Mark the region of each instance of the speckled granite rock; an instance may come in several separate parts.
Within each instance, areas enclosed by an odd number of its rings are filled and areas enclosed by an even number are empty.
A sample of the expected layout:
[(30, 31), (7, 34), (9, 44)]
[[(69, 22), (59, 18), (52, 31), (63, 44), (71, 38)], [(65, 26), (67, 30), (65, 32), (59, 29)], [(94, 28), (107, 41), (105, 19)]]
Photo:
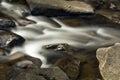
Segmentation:
[(120, 61), (119, 63), (120, 59), (120, 43), (117, 43), (113, 46), (105, 48), (101, 48), (97, 50), (97, 60), (98, 58), (100, 65), (99, 63), (99, 68), (102, 75), (104, 79), (105, 80), (120, 80)]

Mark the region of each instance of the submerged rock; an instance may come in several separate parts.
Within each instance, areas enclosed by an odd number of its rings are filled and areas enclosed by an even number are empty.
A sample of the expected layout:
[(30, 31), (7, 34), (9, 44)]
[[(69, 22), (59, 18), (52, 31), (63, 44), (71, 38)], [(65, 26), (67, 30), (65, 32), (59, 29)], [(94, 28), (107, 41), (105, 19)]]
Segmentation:
[(97, 50), (97, 56), (96, 54), (98, 61), (99, 59), (99, 68), (102, 75), (104, 79), (105, 80), (120, 80), (120, 61), (119, 63), (120, 59), (120, 43), (117, 43), (113, 46), (105, 48), (101, 48)]
[(42, 45), (43, 51), (41, 54), (42, 55), (46, 58), (48, 64), (53, 64), (58, 60), (64, 58), (66, 58), (72, 55), (73, 55), (74, 51), (74, 48), (70, 45), (66, 43), (56, 43), (54, 44), (43, 45), (43, 47)]
[(73, 47), (66, 43), (61, 43), (57, 44), (51, 44), (45, 45), (44, 44), (43, 49), (50, 50), (52, 50), (56, 52), (65, 53), (62, 55), (72, 55), (74, 50)]
[(58, 60), (56, 63), (56, 65), (60, 67), (68, 76), (71, 80), (76, 80), (78, 77), (80, 73), (80, 60), (77, 58), (71, 56), (71, 57), (66, 58)]

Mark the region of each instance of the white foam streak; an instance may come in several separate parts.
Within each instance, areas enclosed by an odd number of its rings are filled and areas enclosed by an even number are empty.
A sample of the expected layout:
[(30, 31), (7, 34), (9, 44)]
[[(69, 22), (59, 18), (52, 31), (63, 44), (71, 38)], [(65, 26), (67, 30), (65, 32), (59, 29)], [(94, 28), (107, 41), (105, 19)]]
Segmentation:
[[(51, 44), (62, 43), (67, 43), (75, 47), (80, 48), (86, 48), (86, 49), (90, 47), (96, 48), (102, 46), (109, 45), (120, 41), (120, 36), (119, 32), (120, 30), (99, 26), (82, 26), (78, 28), (74, 28), (70, 27), (69, 26), (64, 24), (59, 20), (55, 18), (51, 18), (54, 20), (52, 20), (49, 18), (41, 16), (38, 17), (30, 16), (26, 18), (33, 20), (37, 22), (36, 24), (27, 25), (27, 26), (20, 28), (16, 29), (18, 30), (14, 30), (12, 31), (22, 36), (26, 39), (26, 41), (23, 46), (23, 47), (17, 49), (19, 52), (19, 50), (25, 52), (25, 53), (34, 57), (40, 58), (44, 64), (43, 63), (42, 67), (48, 67), (47, 63), (46, 58), (50, 56), (47, 56), (52, 54), (54, 57), (54, 54), (46, 52), (46, 54), (42, 48), (43, 45)], [(17, 51), (14, 48), (12, 52)], [(44, 55), (40, 53), (44, 52)], [(62, 25), (61, 26), (61, 27), (58, 26)]]

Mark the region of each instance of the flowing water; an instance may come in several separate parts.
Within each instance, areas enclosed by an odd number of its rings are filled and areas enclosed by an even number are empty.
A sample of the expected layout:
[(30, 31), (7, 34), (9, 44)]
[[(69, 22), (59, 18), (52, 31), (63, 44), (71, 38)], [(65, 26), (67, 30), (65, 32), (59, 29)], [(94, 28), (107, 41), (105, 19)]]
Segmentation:
[[(94, 48), (96, 49), (102, 46), (105, 46), (110, 45), (116, 42), (119, 42), (120, 40), (120, 36), (119, 31), (120, 31), (119, 29), (115, 29), (108, 26), (107, 27), (103, 27), (98, 25), (84, 26), (72, 27), (68, 25), (63, 23), (60, 19), (56, 18), (49, 18), (42, 16), (38, 16), (36, 17), (32, 16), (28, 16), (27, 18), (36, 22), (36, 23), (25, 26), (18, 26), (17, 29), (12, 30), (13, 32), (18, 34), (24, 37), (26, 40), (22, 47), (17, 47), (12, 50), (11, 54), (17, 51), (21, 51), (27, 54), (41, 59), (43, 63), (42, 67), (46, 67), (48, 66), (46, 58), (50, 56), (49, 55), (55, 56), (55, 53), (48, 52), (46, 51), (42, 48), (44, 45), (53, 44), (62, 43), (66, 43), (79, 49), (82, 48), (86, 49), (86, 50), (90, 48)], [(60, 55), (58, 54), (57, 54), (58, 56)]]
[[(54, 44), (66, 43), (70, 45), (66, 47), (70, 47), (74, 48), (73, 56), (79, 59), (81, 63), (80, 64), (80, 71), (78, 78), (81, 80), (89, 79), (91, 78), (95, 78), (90, 80), (96, 80), (96, 78), (101, 78), (98, 67), (98, 62), (94, 51), (100, 47), (107, 46), (111, 45), (117, 42), (120, 42), (120, 33), (119, 35), (120, 29), (114, 28), (114, 26), (110, 25), (111, 26), (105, 25), (107, 26), (102, 26), (101, 24), (90, 24), (90, 25), (83, 23), (86, 25), (82, 25), (78, 24), (76, 27), (70, 26), (71, 24), (74, 25), (74, 23), (80, 23), (84, 22), (76, 18), (74, 18), (75, 20), (76, 21), (72, 20), (72, 17), (69, 18), (70, 24), (66, 24), (64, 20), (66, 20), (66, 18), (61, 19), (59, 18), (53, 17), (49, 18), (44, 16), (29, 16), (25, 18), (23, 17), (23, 13), (25, 12), (29, 12), (29, 11), (26, 5), (17, 5), (6, 2), (6, 0), (2, 0), (0, 4), (0, 9), (3, 14), (7, 14), (6, 15), (11, 17), (11, 18), (16, 20), (16, 22), (21, 23), (27, 20), (33, 21), (37, 23), (35, 23), (29, 24), (25, 26), (17, 26), (17, 28), (12, 30), (12, 32), (13, 32), (24, 37), (26, 41), (25, 42), (22, 46), (14, 47), (11, 52), (10, 54), (14, 54), (14, 53), (19, 51), (31, 56), (41, 59), (42, 63), (43, 63), (41, 67), (49, 67), (53, 64), (57, 65), (58, 67), (57, 63), (53, 62), (53, 60), (57, 61), (56, 58), (62, 58), (62, 59), (66, 58), (66, 55), (59, 53), (53, 49), (53, 50), (44, 49), (44, 47), (45, 45)], [(100, 23), (101, 23), (102, 19), (101, 19)], [(90, 21), (93, 23), (95, 22)], [(22, 17), (23, 19), (20, 18)], [(83, 65), (82, 63), (83, 61)], [(85, 61), (85, 65), (84, 63)]]

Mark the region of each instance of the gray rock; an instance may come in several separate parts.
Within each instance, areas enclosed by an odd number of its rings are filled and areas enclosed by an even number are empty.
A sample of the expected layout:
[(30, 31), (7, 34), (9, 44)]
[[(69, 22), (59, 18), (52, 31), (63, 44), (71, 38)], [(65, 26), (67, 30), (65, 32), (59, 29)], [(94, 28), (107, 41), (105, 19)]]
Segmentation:
[(103, 75), (104, 80), (120, 80), (120, 43), (117, 43), (113, 46), (105, 48), (101, 48), (97, 50), (97, 58), (99, 61), (99, 67), (102, 77)]

